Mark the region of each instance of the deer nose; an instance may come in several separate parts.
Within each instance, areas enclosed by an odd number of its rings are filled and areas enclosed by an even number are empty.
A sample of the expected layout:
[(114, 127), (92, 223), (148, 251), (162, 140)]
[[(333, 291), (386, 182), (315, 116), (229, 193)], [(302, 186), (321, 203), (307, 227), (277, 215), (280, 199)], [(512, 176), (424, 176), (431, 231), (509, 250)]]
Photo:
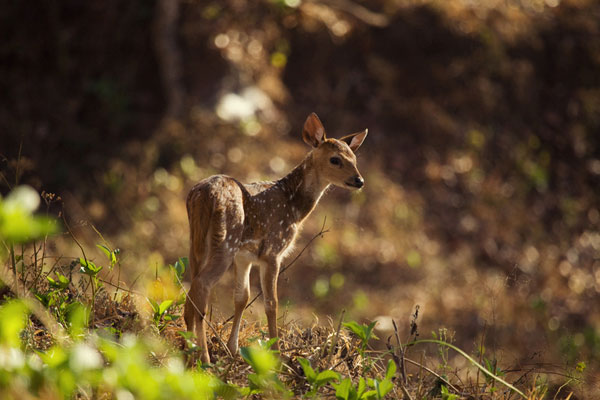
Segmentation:
[(360, 176), (355, 176), (353, 182), (355, 187), (360, 188), (362, 188), (364, 185), (364, 179)]

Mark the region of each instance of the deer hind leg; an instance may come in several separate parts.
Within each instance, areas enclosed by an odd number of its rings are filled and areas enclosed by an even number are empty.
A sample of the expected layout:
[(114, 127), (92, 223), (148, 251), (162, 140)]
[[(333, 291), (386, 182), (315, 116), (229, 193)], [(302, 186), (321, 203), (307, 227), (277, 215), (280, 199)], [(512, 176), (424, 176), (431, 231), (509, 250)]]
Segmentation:
[[(260, 266), (260, 279), (264, 302), (268, 325), (269, 334), (270, 338), (278, 337), (277, 322), (278, 301), (277, 292), (277, 285), (279, 270), (279, 262), (270, 262)], [(279, 349), (278, 343), (275, 343), (274, 348)]]
[(243, 312), (248, 302), (250, 294), (249, 276), (252, 264), (248, 262), (234, 262), (235, 281), (234, 298), (235, 312), (230, 336), (227, 345), (232, 354), (235, 355), (238, 350), (238, 338), (241, 320)]
[(186, 301), (184, 305), (184, 320), (186, 324), (188, 333), (189, 332), (193, 332), (194, 331), (195, 319), (195, 310), (193, 306), (190, 301), (186, 299)]
[(205, 266), (193, 280), (189, 293), (189, 298), (192, 302), (191, 307), (193, 307), (195, 316), (193, 325), (198, 344), (201, 348), (201, 360), (204, 364), (210, 362), (210, 358), (207, 345), (206, 324), (205, 318), (207, 314), (210, 296), (213, 287), (233, 262), (233, 256), (230, 251), (223, 249), (216, 249), (212, 253), (210, 258)]
[(208, 310), (208, 302), (210, 295), (211, 287), (204, 282), (202, 276), (197, 276), (192, 282), (188, 295), (189, 297), (184, 309), (188, 331), (193, 331), (196, 336), (197, 345), (201, 348), (201, 361), (207, 364), (210, 360), (207, 344), (206, 331), (204, 318)]

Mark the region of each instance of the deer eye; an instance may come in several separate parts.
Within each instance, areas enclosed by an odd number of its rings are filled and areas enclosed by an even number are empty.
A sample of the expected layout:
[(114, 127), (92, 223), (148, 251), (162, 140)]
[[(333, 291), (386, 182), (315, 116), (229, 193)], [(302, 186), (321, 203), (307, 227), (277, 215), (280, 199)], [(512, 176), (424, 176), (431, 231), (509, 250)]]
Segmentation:
[(342, 162), (340, 158), (336, 157), (331, 157), (330, 160), (330, 162), (332, 165), (341, 166)]

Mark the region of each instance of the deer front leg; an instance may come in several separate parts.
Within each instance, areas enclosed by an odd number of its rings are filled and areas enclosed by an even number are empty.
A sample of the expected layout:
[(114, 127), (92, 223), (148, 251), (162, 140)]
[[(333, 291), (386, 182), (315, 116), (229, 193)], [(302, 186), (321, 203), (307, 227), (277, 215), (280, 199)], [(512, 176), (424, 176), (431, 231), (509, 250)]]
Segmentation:
[[(278, 301), (277, 292), (277, 284), (280, 266), (279, 260), (272, 260), (261, 266), (260, 273), (261, 287), (263, 292), (263, 296), (268, 325), (269, 333), (270, 338), (278, 337), (277, 322)], [(277, 350), (279, 347), (277, 342), (273, 348)]]
[(234, 296), (234, 300), (235, 310), (231, 333), (227, 345), (232, 354), (235, 355), (238, 350), (238, 338), (241, 320), (243, 312), (248, 302), (250, 293), (249, 276), (252, 264), (250, 263), (245, 263), (241, 264), (234, 262), (235, 281)]

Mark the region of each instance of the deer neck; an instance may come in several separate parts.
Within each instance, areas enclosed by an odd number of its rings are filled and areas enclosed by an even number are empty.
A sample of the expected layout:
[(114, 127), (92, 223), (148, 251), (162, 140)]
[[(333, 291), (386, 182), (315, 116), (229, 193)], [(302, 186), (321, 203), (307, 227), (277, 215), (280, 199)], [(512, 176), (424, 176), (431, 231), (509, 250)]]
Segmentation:
[(287, 175), (278, 181), (278, 185), (282, 188), (293, 211), (295, 216), (296, 222), (300, 222), (309, 215), (316, 205), (329, 184), (321, 179), (314, 165), (314, 161), (311, 153), (296, 167)]

